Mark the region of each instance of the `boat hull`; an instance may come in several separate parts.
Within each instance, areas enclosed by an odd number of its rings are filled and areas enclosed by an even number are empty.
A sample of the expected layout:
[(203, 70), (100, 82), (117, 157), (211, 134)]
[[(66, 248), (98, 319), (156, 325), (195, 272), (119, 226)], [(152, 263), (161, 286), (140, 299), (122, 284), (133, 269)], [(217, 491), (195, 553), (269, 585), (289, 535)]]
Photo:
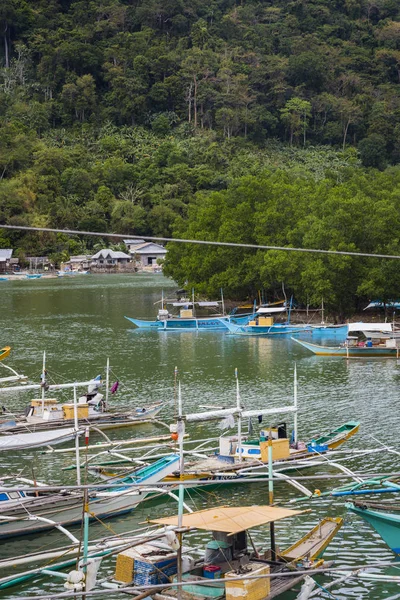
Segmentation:
[(348, 334), (348, 324), (342, 325), (311, 325), (309, 329), (304, 332), (305, 336), (311, 337), (313, 339), (326, 339), (334, 341), (338, 343), (344, 343)]
[[(17, 536), (46, 531), (54, 528), (54, 524), (39, 521), (26, 519), (28, 510), (30, 514), (50, 519), (58, 525), (68, 526), (81, 523), (82, 517), (82, 496), (77, 494), (65, 495), (58, 494), (52, 496), (27, 499), (18, 506), (2, 510), (3, 519), (0, 520), (0, 539), (4, 539)], [(176, 470), (179, 462), (179, 455), (170, 455), (137, 472), (135, 481), (132, 477), (127, 481), (119, 481), (115, 488), (95, 492), (89, 500), (89, 511), (91, 520), (109, 518), (130, 512), (152, 492), (148, 492), (129, 487), (129, 483), (140, 483), (146, 485), (154, 485)], [(13, 516), (18, 518), (21, 520), (12, 520)], [(9, 521), (5, 519), (11, 517)]]
[(8, 357), (11, 351), (11, 347), (7, 346), (0, 350), (0, 361)]
[(305, 325), (296, 325), (274, 324), (269, 326), (259, 325), (250, 325), (223, 321), (223, 325), (228, 329), (230, 333), (237, 335), (262, 336), (291, 335), (295, 335), (306, 332), (311, 333), (310, 327)]
[(346, 358), (384, 358), (388, 357), (395, 358), (400, 358), (400, 349), (396, 348), (380, 347), (342, 347), (322, 346), (294, 338), (291, 339), (310, 351), (315, 355), (320, 356), (330, 356)]
[[(121, 413), (101, 413), (77, 420), (80, 425), (93, 425), (98, 429), (103, 430), (124, 428), (148, 422), (155, 418), (162, 409), (164, 404), (160, 404), (141, 411), (139, 410), (135, 413), (129, 413), (125, 414)], [(28, 431), (35, 432), (44, 431), (68, 427), (74, 427), (74, 419), (56, 419), (47, 421), (39, 418), (34, 420), (9, 421), (0, 426), (0, 435), (17, 434), (24, 434)]]
[(347, 502), (346, 507), (353, 512), (359, 515), (373, 527), (393, 552), (398, 555), (400, 554), (400, 515), (387, 512), (383, 512), (359, 507)]
[[(171, 330), (179, 331), (180, 330), (225, 330), (224, 322), (229, 322), (230, 317), (215, 317), (181, 318), (171, 318), (163, 320), (157, 320), (153, 321), (136, 319), (125, 316), (125, 318), (139, 328), (148, 329), (154, 329), (162, 331)], [(249, 316), (242, 316), (233, 318), (231, 319), (236, 323), (247, 323)]]
[(321, 446), (327, 444), (328, 448), (332, 450), (337, 448), (358, 432), (360, 426), (360, 422), (355, 421), (351, 421), (346, 423), (340, 427), (328, 434), (320, 437), (314, 440), (314, 441), (317, 446)]

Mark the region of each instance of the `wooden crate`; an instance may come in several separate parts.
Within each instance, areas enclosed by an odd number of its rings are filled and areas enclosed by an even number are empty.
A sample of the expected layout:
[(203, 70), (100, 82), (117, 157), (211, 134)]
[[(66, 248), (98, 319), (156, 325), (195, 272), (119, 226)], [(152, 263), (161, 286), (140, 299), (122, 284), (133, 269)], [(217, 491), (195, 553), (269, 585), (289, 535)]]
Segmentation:
[[(272, 439), (272, 454), (273, 460), (280, 460), (284, 459), (289, 458), (290, 452), (289, 439), (285, 438), (279, 439)], [(261, 460), (266, 463), (268, 462), (268, 441), (263, 441), (265, 442), (260, 442)]]
[(57, 400), (55, 399), (45, 398), (44, 401), (44, 403), (42, 399), (35, 399), (31, 400), (31, 406), (37, 407), (41, 407), (43, 402), (45, 407), (50, 406), (56, 405), (57, 404)]
[[(77, 404), (77, 413), (78, 419), (83, 419), (88, 418), (89, 414), (89, 408), (88, 404)], [(62, 407), (64, 414), (64, 418), (69, 420), (74, 418), (74, 404), (63, 404)]]
[(251, 567), (251, 571), (243, 575), (243, 579), (240, 581), (229, 581), (230, 578), (237, 578), (239, 575), (233, 571), (226, 573), (224, 577), (226, 593), (226, 600), (261, 600), (269, 595), (270, 591), (270, 580), (267, 576), (259, 579), (246, 579), (246, 576), (267, 575), (270, 573), (270, 567), (261, 563), (251, 563), (245, 567)]
[(258, 322), (259, 326), (271, 326), (274, 324), (274, 320), (273, 317), (259, 317)]

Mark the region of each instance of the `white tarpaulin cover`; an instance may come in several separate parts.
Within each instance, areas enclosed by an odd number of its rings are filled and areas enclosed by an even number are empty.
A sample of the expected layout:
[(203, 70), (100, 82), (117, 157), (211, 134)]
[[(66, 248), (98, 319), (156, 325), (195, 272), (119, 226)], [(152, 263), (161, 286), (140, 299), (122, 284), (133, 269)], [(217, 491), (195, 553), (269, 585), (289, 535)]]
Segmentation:
[(0, 451), (9, 450), (16, 450), (58, 444), (74, 437), (76, 431), (72, 428), (64, 428), (62, 429), (29, 433), (5, 435), (0, 436)]
[(372, 323), (359, 322), (355, 323), (349, 323), (348, 328), (349, 333), (357, 331), (371, 331), (388, 332), (392, 332), (392, 323)]
[(257, 314), (265, 314), (280, 313), (286, 311), (286, 307), (261, 307), (257, 310)]
[(220, 303), (221, 302), (215, 301), (200, 301), (196, 303), (196, 304), (201, 307), (218, 307)]

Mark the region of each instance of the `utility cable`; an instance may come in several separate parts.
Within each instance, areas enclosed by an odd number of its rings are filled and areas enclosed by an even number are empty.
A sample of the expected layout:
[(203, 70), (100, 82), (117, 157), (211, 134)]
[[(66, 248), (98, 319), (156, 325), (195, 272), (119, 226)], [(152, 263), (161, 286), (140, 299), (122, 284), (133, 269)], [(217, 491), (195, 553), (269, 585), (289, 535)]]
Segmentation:
[[(191, 244), (252, 249), (261, 250), (269, 250), (293, 252), (312, 253), (331, 255), (362, 257), (371, 258), (400, 259), (400, 255), (395, 255), (349, 251), (327, 250), (320, 249), (278, 246), (228, 242), (214, 241), (191, 239), (173, 238), (153, 236), (140, 236), (140, 239), (147, 241), (153, 241), (170, 242)], [(107, 232), (95, 232), (67, 229), (62, 229), (38, 227), (10, 225), (0, 224), (0, 229), (4, 229), (24, 231), (31, 231), (53, 233), (60, 233), (68, 235), (81, 235), (125, 239), (132, 237), (132, 234), (119, 234)]]

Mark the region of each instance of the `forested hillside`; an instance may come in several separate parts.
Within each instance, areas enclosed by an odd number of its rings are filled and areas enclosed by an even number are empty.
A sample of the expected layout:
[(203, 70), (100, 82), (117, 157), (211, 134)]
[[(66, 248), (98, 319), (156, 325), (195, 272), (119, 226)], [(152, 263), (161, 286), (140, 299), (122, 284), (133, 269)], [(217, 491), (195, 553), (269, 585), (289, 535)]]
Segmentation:
[[(357, 228), (370, 210), (369, 219), (377, 219), (373, 205), (382, 195), (374, 182), (387, 183), (386, 201), (397, 220), (400, 207), (397, 165), (400, 161), (400, 3), (396, 0), (131, 0), (0, 0), (0, 220), (7, 223), (167, 236), (192, 230), (197, 235), (241, 237), (242, 241), (280, 237), (282, 245), (309, 243), (336, 247), (340, 241), (358, 249), (364, 240), (349, 233), (345, 240), (304, 238), (298, 233), (300, 213), (317, 214), (329, 193), (336, 195), (338, 210), (346, 211), (346, 197), (365, 195), (362, 215), (355, 210), (351, 221)], [(290, 202), (298, 198), (298, 210), (286, 214), (286, 221), (257, 234), (242, 227), (237, 213), (236, 228), (220, 229), (209, 215), (210, 228), (194, 223), (220, 198), (230, 202), (232, 216), (238, 205), (237, 190), (261, 182), (257, 207), (246, 197), (258, 224), (265, 222), (265, 214), (271, 211), (268, 180), (286, 181), (289, 176), (296, 191)], [(16, 247), (21, 255), (51, 252), (57, 259), (62, 253), (83, 250), (83, 242), (50, 235), (1, 234), (0, 244)], [(168, 267), (174, 277), (211, 289), (220, 283), (219, 271), (227, 266), (213, 266), (214, 286), (195, 268), (188, 276), (182, 266), (188, 255), (173, 250), (174, 260)], [(241, 285), (231, 281), (230, 290), (239, 296), (252, 293), (254, 287), (281, 280), (285, 273), (255, 265), (254, 281)], [(399, 245), (396, 238), (371, 237), (367, 245), (371, 251), (383, 244)], [(292, 264), (293, 286), (299, 283)], [(325, 214), (323, 227), (330, 228)], [(378, 174), (388, 168), (388, 176)]]

